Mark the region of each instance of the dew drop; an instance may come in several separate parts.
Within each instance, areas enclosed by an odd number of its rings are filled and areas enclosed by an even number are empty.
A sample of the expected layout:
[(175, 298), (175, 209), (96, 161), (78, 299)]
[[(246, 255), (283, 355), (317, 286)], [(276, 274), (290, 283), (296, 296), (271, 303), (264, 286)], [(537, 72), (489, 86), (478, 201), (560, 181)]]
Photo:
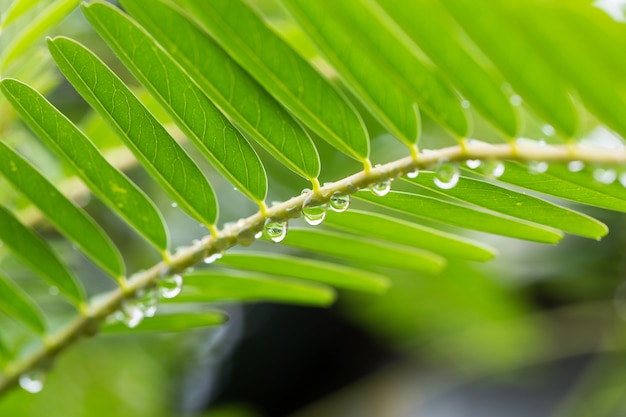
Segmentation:
[(451, 189), (456, 186), (459, 180), (460, 176), (458, 165), (453, 163), (442, 163), (435, 169), (435, 173), (434, 182), (436, 186), (442, 189)]
[(345, 212), (349, 208), (350, 202), (350, 195), (339, 191), (335, 191), (330, 197), (329, 201), (330, 209), (336, 212)]
[(594, 180), (602, 184), (612, 184), (617, 178), (617, 174), (615, 170), (611, 169), (598, 168), (593, 171), (593, 176)]
[(619, 179), (620, 184), (624, 187), (626, 187), (626, 172), (622, 172), (619, 176), (618, 181)]
[(255, 239), (260, 239), (263, 235), (263, 231), (259, 231), (254, 235)]
[(416, 170), (409, 172), (405, 175), (408, 177), (406, 178), (413, 179), (417, 178), (419, 174), (419, 170), (418, 169), (414, 169)]
[(549, 166), (548, 162), (542, 161), (532, 161), (528, 163), (528, 169), (529, 173), (534, 174), (540, 174), (544, 173), (548, 170)]
[(211, 264), (220, 259), (223, 257), (223, 252), (214, 252), (204, 258), (203, 261), (206, 264)]
[(472, 160), (466, 160), (466, 166), (471, 169), (476, 169), (480, 167), (482, 163), (481, 160), (474, 159)]
[(368, 188), (372, 191), (371, 192), (378, 196), (384, 196), (388, 194), (391, 189), (391, 180), (385, 180), (383, 181), (372, 185)]
[(484, 174), (492, 178), (499, 178), (504, 174), (505, 170), (505, 165), (501, 161), (491, 160), (486, 160), (481, 165), (483, 174)]
[(302, 207), (302, 212), (305, 220), (308, 224), (313, 226), (321, 224), (324, 220), (326, 216), (327, 208), (328, 204), (320, 201), (318, 199), (315, 195), (311, 194), (304, 201)]
[(21, 388), (30, 393), (38, 393), (42, 391), (44, 386), (44, 382), (46, 374), (41, 370), (36, 369), (29, 372), (22, 374), (19, 378), (19, 384)]
[(285, 237), (287, 233), (288, 227), (287, 221), (283, 221), (271, 219), (267, 219), (264, 228), (264, 233), (267, 238), (276, 243), (281, 242)]
[(570, 161), (567, 165), (568, 170), (571, 172), (579, 172), (583, 170), (585, 168), (585, 164), (581, 161)]
[(461, 106), (466, 109), (470, 108), (471, 107), (471, 103), (467, 100), (462, 100), (461, 102)]
[(156, 313), (158, 305), (158, 293), (156, 288), (139, 290), (134, 299), (125, 300), (122, 305), (122, 313), (121, 320), (130, 328), (135, 328), (142, 322), (145, 317), (153, 317)]
[(522, 100), (521, 96), (517, 95), (518, 94), (514, 94), (510, 96), (509, 100), (512, 106), (519, 106), (522, 104)]
[(541, 129), (543, 134), (547, 136), (553, 136), (555, 133), (555, 129), (553, 126), (546, 124), (547, 125), (543, 125)]
[(160, 279), (158, 284), (159, 292), (160, 297), (167, 299), (171, 299), (179, 295), (182, 290), (183, 286), (183, 279), (182, 275), (176, 274)]
[(177, 208), (178, 206), (179, 205), (175, 202), (172, 202), (171, 205), (172, 208)]

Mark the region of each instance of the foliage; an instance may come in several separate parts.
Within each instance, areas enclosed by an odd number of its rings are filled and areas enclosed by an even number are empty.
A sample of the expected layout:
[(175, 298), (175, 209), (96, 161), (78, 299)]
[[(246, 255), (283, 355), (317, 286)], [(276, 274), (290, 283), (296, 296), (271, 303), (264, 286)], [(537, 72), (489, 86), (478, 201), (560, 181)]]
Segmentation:
[[(120, 8), (98, 1), (78, 7), (121, 64), (92, 36), (41, 38), (76, 7), (76, 1), (14, 1), (3, 5), (0, 99), (0, 268), (0, 347), (0, 393), (20, 383), (28, 389), (28, 372), (48, 368), (56, 356), (83, 336), (130, 329), (167, 332), (223, 324), (226, 315), (203, 306), (208, 302), (270, 301), (317, 306), (332, 304), (338, 288), (381, 294), (394, 274), (400, 280), (444, 274), (489, 300), (493, 310), (471, 307), (490, 317), (516, 316), (523, 308), (505, 303), (506, 296), (478, 275), (468, 284), (466, 261), (487, 261), (498, 254), (486, 235), (468, 234), (468, 230), (549, 244), (560, 242), (565, 233), (600, 240), (609, 230), (602, 222), (571, 207), (573, 202), (626, 213), (626, 173), (619, 170), (626, 157), (621, 137), (626, 137), (624, 59), (618, 51), (626, 38), (624, 26), (586, 0), (575, 1), (363, 0), (321, 1), (281, 0), (282, 9), (243, 0), (165, 1), (122, 0)], [(83, 118), (54, 104), (54, 90), (65, 78), (90, 106)], [(204, 229), (178, 231), (165, 221), (172, 202)], [(51, 296), (26, 270), (46, 281), (64, 300)], [(430, 284), (422, 289), (432, 297), (451, 288)], [(92, 195), (107, 207), (81, 205)], [(502, 339), (511, 344), (528, 335), (510, 334)], [(63, 248), (69, 242), (84, 255), (84, 259)], [(153, 182), (139, 180), (138, 164)], [(289, 228), (302, 215), (308, 224)], [(254, 244), (256, 251), (231, 251)]]

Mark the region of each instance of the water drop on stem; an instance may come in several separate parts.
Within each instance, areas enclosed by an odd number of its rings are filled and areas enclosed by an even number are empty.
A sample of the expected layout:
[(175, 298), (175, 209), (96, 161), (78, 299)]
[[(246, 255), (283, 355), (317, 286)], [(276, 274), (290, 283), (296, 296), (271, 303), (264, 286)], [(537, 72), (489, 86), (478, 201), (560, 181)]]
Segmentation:
[(165, 277), (159, 280), (159, 284), (158, 285), (159, 289), (159, 293), (162, 298), (169, 299), (175, 298), (182, 291), (183, 285), (183, 278), (180, 274), (176, 274), (171, 276)]
[(45, 377), (46, 376), (45, 372), (39, 369), (35, 369), (23, 374), (19, 378), (19, 384), (21, 388), (30, 393), (38, 393), (43, 390)]
[(540, 174), (544, 173), (548, 170), (549, 166), (548, 162), (542, 161), (532, 161), (528, 163), (528, 169), (529, 173), (534, 174)]
[(340, 191), (336, 191), (330, 196), (329, 203), (331, 210), (338, 212), (345, 212), (349, 208), (350, 202), (350, 195)]
[(391, 188), (391, 180), (388, 179), (372, 185), (368, 188), (372, 191), (371, 192), (378, 196), (384, 196), (390, 192)]
[(318, 197), (312, 194), (306, 197), (302, 205), (302, 212), (305, 220), (308, 224), (313, 226), (321, 224), (324, 220), (326, 216), (328, 204), (319, 200)]
[(288, 225), (287, 221), (284, 221), (272, 219), (267, 219), (264, 228), (264, 233), (267, 238), (276, 243), (281, 242), (285, 237), (287, 233), (288, 229)]
[(454, 188), (457, 184), (460, 177), (460, 173), (458, 165), (454, 163), (441, 163), (435, 170), (434, 184), (438, 187), (442, 189), (450, 189)]

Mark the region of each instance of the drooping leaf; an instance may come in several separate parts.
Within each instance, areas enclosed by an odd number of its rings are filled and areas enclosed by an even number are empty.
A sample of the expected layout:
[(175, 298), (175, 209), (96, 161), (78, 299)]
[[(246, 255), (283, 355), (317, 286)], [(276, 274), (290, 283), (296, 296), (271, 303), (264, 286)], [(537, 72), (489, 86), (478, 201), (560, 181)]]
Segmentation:
[[(359, 97), (376, 118), (397, 138), (410, 148), (418, 141), (420, 131), (418, 115), (414, 107), (415, 100), (407, 91), (405, 79), (396, 71), (394, 66), (390, 65), (382, 58), (372, 65), (371, 58), (374, 54), (384, 55), (369, 42), (357, 23), (357, 15), (369, 12), (362, 5), (348, 0), (337, 2), (330, 2), (291, 0), (282, 0), (304, 31), (317, 46), (322, 54), (333, 66), (354, 94)], [(387, 29), (382, 25), (378, 25), (382, 27), (368, 27), (367, 31), (376, 33), (377, 37), (383, 35), (380, 29)], [(387, 50), (396, 50), (402, 45), (392, 39)], [(408, 52), (404, 59), (409, 60), (411, 56)]]
[(622, 212), (626, 212), (626, 193), (620, 184), (605, 185), (595, 182), (590, 172), (571, 173), (565, 168), (554, 165), (549, 168), (548, 172), (538, 175), (529, 175), (528, 168), (518, 163), (507, 163), (504, 173), (498, 180), (511, 184), (553, 196), (589, 205)]
[(361, 262), (365, 262), (370, 265), (375, 265), (436, 274), (442, 270), (446, 263), (445, 259), (440, 256), (430, 252), (398, 244), (388, 243), (383, 241), (346, 234), (322, 230), (300, 229), (291, 229), (282, 243), (286, 245), (339, 258)]
[(494, 79), (493, 74), (488, 73), (463, 46), (459, 37), (457, 28), (448, 14), (437, 0), (406, 1), (402, 0), (376, 0), (402, 29), (433, 61), (437, 67), (471, 103), (480, 112), (497, 128), (509, 138), (516, 137), (518, 126), (516, 115), (510, 102)]
[(16, 36), (5, 50), (0, 53), (0, 70), (4, 69), (16, 59), (23, 55), (26, 50), (32, 45), (51, 27), (58, 23), (70, 13), (80, 2), (80, 0), (56, 0), (49, 5), (45, 10), (38, 14), (34, 20), (23, 26), (22, 31)]
[(327, 306), (335, 300), (335, 292), (330, 288), (325, 286), (286, 279), (277, 278), (269, 275), (227, 271), (205, 270), (186, 275), (184, 288), (180, 295), (167, 301), (177, 303), (200, 302), (204, 303), (214, 301), (224, 302), (228, 301), (245, 302), (268, 301), (316, 306)]
[(374, 204), (427, 219), (447, 224), (485, 232), (527, 240), (548, 243), (557, 243), (562, 237), (562, 233), (556, 230), (507, 216), (438, 199), (430, 196), (401, 192), (392, 192), (381, 198), (367, 191), (356, 193), (356, 198), (362, 199)]
[(365, 162), (369, 156), (369, 143), (368, 136), (360, 116), (346, 98), (332, 86), (268, 27), (261, 19), (240, 0), (216, 0), (201, 3), (184, 0), (180, 2), (186, 6), (225, 50), (280, 102), (317, 134), (337, 149), (359, 161)]
[[(472, 178), (462, 177), (456, 186), (441, 193), (459, 200), (463, 202), (521, 219), (555, 228), (570, 233), (590, 238), (599, 239), (608, 233), (608, 227), (592, 217), (557, 205), (536, 197)], [(407, 181), (420, 187), (439, 192), (433, 181), (436, 175), (431, 172), (421, 172), (418, 177)]]
[(216, 263), (234, 268), (274, 275), (285, 276), (300, 279), (316, 281), (336, 287), (374, 293), (382, 293), (388, 288), (388, 281), (386, 277), (366, 271), (332, 263), (275, 253), (259, 252), (253, 253), (247, 252), (243, 254), (235, 253), (224, 257)]
[(121, 255), (111, 240), (97, 224), (82, 210), (60, 192), (40, 173), (33, 166), (0, 140), (0, 172), (14, 187), (28, 198), (46, 217), (49, 221), (71, 240), (95, 263), (114, 278), (119, 279), (125, 275), (125, 269)]
[(466, 238), (388, 216), (351, 209), (343, 213), (328, 212), (324, 224), (363, 236), (367, 236), (408, 246), (424, 249), (445, 256), (449, 256), (478, 261), (485, 261), (493, 258), (498, 253), (496, 249), (484, 244)]
[(73, 168), (76, 174), (90, 187), (91, 191), (101, 199), (158, 249), (162, 252), (167, 248), (167, 233), (160, 214), (146, 195), (123, 174), (111, 165), (76, 126), (37, 92), (25, 84), (13, 79), (3, 79), (0, 83), (0, 88), (22, 118), (37, 135), (64, 161)]
[(202, 311), (204, 312), (184, 313), (177, 313), (158, 315), (142, 320), (135, 328), (130, 328), (122, 322), (107, 323), (102, 328), (102, 332), (106, 334), (111, 334), (145, 332), (156, 332), (160, 333), (181, 332), (194, 329), (223, 325), (229, 319), (224, 313), (217, 311)]
[(197, 220), (210, 227), (216, 223), (218, 210), (216, 197), (209, 183), (193, 161), (182, 148), (116, 75), (107, 68), (102, 62), (83, 46), (69, 39), (59, 38), (48, 42), (50, 51), (62, 72), (89, 104), (101, 114), (142, 164), (180, 207)]
[(504, 9), (503, 2), (496, 0), (481, 1), (465, 0), (439, 0), (461, 25), (467, 33), (499, 69), (511, 85), (536, 112), (567, 138), (573, 137), (577, 132), (578, 117), (561, 75), (555, 68), (548, 64), (536, 46), (520, 28), (517, 19), (507, 14)]
[(80, 283), (64, 265), (55, 254), (46, 242), (25, 226), (5, 207), (0, 206), (0, 239), (11, 251), (40, 276), (54, 286), (76, 306), (81, 305), (85, 300), (84, 291)]
[(276, 159), (296, 173), (308, 179), (316, 179), (320, 171), (320, 163), (316, 148), (308, 135), (298, 122), (212, 39), (189, 18), (184, 17), (176, 7), (159, 0), (152, 2), (148, 8), (139, 0), (124, 0), (122, 5), (166, 50), (185, 70), (194, 80), (206, 95), (239, 126), (254, 139), (267, 149)]
[(5, 312), (10, 317), (25, 324), (37, 333), (42, 335), (46, 333), (47, 326), (41, 312), (35, 304), (24, 291), (5, 276), (0, 273), (0, 310)]
[(109, 4), (95, 2), (82, 6), (85, 16), (100, 35), (121, 60), (161, 104), (177, 124), (220, 172), (243, 193), (258, 204), (263, 202), (267, 192), (267, 180), (264, 168), (257, 154), (246, 140), (210, 101), (198, 87), (170, 56), (166, 54), (144, 30), (120, 11)]

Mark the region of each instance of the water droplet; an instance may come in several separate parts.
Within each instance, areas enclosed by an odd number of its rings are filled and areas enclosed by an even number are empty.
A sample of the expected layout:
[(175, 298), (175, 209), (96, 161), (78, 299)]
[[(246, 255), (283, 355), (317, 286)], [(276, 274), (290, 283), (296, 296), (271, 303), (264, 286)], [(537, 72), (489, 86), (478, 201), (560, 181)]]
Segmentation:
[(327, 208), (328, 204), (320, 201), (318, 199), (315, 195), (311, 194), (304, 201), (302, 207), (302, 212), (305, 220), (308, 224), (313, 226), (318, 225), (322, 223), (326, 216)]
[(542, 133), (547, 136), (552, 136), (555, 134), (555, 130), (553, 126), (547, 124), (542, 126)]
[(626, 172), (623, 172), (619, 175), (619, 179), (618, 177), (620, 184), (624, 187), (626, 187)]
[(176, 274), (160, 279), (158, 285), (159, 289), (159, 293), (162, 298), (169, 299), (175, 298), (182, 291), (183, 285), (183, 278), (180, 274)]
[(156, 313), (158, 306), (158, 293), (156, 288), (145, 289), (139, 290), (134, 298), (125, 300), (122, 305), (122, 321), (130, 328), (135, 328), (142, 322), (145, 317), (153, 317)]
[(617, 178), (617, 174), (615, 170), (611, 169), (598, 168), (593, 171), (593, 176), (594, 180), (600, 183), (605, 184), (612, 184)]
[(504, 174), (505, 170), (505, 165), (501, 161), (491, 160), (486, 160), (481, 165), (483, 174), (484, 174), (492, 178), (499, 178)]
[(532, 174), (540, 174), (544, 173), (548, 170), (549, 166), (548, 162), (542, 161), (532, 161), (528, 163), (528, 171)]
[(288, 227), (287, 221), (283, 221), (271, 219), (267, 219), (265, 224), (264, 229), (265, 236), (275, 243), (281, 242), (285, 237), (287, 233)]
[(178, 206), (179, 205), (175, 202), (172, 202), (171, 205), (172, 208), (177, 208)]
[(451, 189), (456, 186), (459, 180), (460, 176), (459, 168), (457, 164), (451, 163), (442, 163), (435, 169), (435, 173), (434, 182), (436, 186), (442, 189)]
[(350, 195), (339, 191), (335, 191), (331, 196), (329, 202), (331, 210), (338, 212), (345, 212), (348, 208), (350, 204)]
[(570, 161), (567, 165), (568, 170), (571, 172), (579, 172), (583, 170), (585, 168), (585, 164), (581, 161)]
[(390, 192), (391, 188), (391, 180), (388, 179), (372, 185), (368, 188), (372, 191), (371, 192), (378, 196), (384, 196)]
[(418, 169), (414, 169), (416, 170), (409, 172), (405, 175), (408, 177), (406, 178), (413, 179), (417, 178), (419, 174), (419, 170)]
[(466, 160), (466, 166), (471, 169), (476, 169), (480, 167), (482, 163), (482, 161), (480, 160), (474, 159), (472, 160)]
[(348, 194), (353, 194), (359, 191), (359, 187), (355, 185), (350, 182), (349, 182), (345, 184), (345, 189)]
[(213, 263), (217, 260), (222, 258), (223, 256), (223, 252), (215, 252), (206, 256), (203, 260), (203, 261), (205, 264), (209, 264)]
[(258, 232), (254, 235), (255, 239), (260, 239), (263, 235), (263, 231), (260, 231)]
[(241, 229), (237, 235), (237, 241), (239, 245), (244, 246), (249, 246), (254, 243), (257, 238), (259, 232), (256, 228), (248, 227), (248, 228)]
[(462, 100), (461, 102), (461, 106), (466, 109), (470, 108), (471, 107), (471, 103), (467, 100)]
[(512, 106), (519, 106), (522, 104), (522, 100), (521, 96), (517, 95), (518, 94), (514, 94), (510, 96), (509, 100)]
[(41, 392), (44, 386), (44, 382), (46, 374), (41, 370), (36, 369), (23, 374), (19, 378), (19, 384), (21, 388), (30, 393), (37, 393)]

